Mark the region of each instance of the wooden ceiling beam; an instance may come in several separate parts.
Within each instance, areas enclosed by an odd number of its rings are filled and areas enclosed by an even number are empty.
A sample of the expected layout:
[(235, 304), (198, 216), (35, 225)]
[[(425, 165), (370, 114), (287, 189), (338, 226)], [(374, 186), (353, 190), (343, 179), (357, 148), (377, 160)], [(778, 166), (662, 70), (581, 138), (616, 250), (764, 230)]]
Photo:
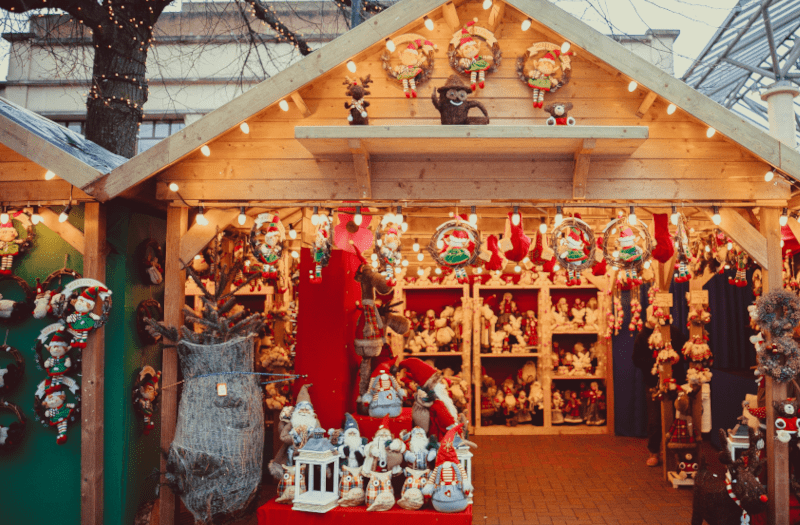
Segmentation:
[[(769, 260), (767, 254), (767, 242), (766, 238), (735, 210), (728, 208), (720, 208), (719, 213), (722, 221), (718, 227), (727, 235), (743, 248), (763, 269), (769, 270)], [(711, 217), (713, 212), (706, 210), (706, 214)]]
[(239, 213), (239, 209), (209, 209), (204, 211), (204, 215), (208, 221), (208, 225), (200, 225), (195, 222), (181, 238), (180, 243), (180, 260), (187, 264), (213, 239), (217, 232), (223, 230), (236, 219)]
[(645, 97), (642, 102), (636, 113), (639, 118), (642, 118), (649, 110), (657, 98), (658, 95), (654, 92), (650, 91)]
[(448, 2), (442, 8), (444, 20), (452, 32), (457, 31), (461, 26), (461, 25), (455, 6), (452, 2)]
[(307, 106), (305, 102), (302, 98), (299, 93), (295, 91), (291, 95), (292, 99), (300, 111), (304, 118), (306, 118), (312, 115), (312, 113)]
[[(503, 18), (506, 4), (503, 1), (495, 0), (492, 5), (487, 24), (486, 28), (487, 27), (491, 32), (496, 33), (499, 25)], [(500, 35), (495, 34), (495, 38)]]
[(371, 176), (370, 155), (368, 151), (362, 147), (361, 139), (352, 139), (348, 141), (353, 160), (353, 166), (359, 193), (361, 198), (368, 199), (372, 199), (372, 185)]
[(587, 185), (591, 158), (591, 154), (595, 147), (596, 143), (596, 139), (584, 139), (583, 144), (580, 150), (576, 152), (575, 157), (573, 180), (573, 199), (581, 200), (586, 199)]

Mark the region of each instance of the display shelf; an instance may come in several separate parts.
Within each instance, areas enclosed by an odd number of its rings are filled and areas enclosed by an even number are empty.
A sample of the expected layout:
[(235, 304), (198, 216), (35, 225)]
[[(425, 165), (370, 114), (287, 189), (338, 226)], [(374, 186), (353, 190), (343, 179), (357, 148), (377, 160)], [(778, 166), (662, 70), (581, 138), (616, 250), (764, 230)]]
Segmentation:
[(543, 426), (523, 425), (519, 425), (515, 427), (510, 427), (502, 425), (498, 425), (484, 426), (480, 427), (480, 432), (475, 431), (480, 435), (496, 436), (517, 435), (588, 435), (605, 434), (608, 432), (607, 425), (593, 426), (589, 426), (583, 424), (574, 426), (560, 425)]
[(573, 330), (567, 330), (563, 331), (559, 330), (557, 331), (552, 331), (550, 335), (600, 335), (600, 331)]
[(542, 354), (538, 352), (534, 353), (511, 353), (505, 352), (507, 353), (495, 354), (481, 354), (481, 358), (501, 358), (522, 357), (538, 357), (542, 355)]
[(576, 376), (556, 375), (550, 375), (551, 379), (556, 380), (605, 380), (607, 376), (587, 375)]
[(459, 352), (415, 352), (411, 353), (405, 352), (404, 351), (403, 356), (408, 357), (417, 357), (444, 356), (448, 356), (461, 357), (463, 353)]

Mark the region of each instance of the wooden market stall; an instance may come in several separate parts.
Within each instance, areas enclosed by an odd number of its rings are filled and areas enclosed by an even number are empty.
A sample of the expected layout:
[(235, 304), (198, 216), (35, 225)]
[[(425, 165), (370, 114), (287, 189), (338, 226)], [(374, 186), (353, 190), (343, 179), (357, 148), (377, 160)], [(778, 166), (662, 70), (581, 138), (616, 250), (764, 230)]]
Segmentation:
[[(424, 240), (451, 212), (464, 213), (474, 206), (483, 232), (502, 233), (507, 212), (516, 205), (530, 228), (553, 217), (560, 206), (568, 213), (579, 211), (596, 232), (631, 205), (648, 224), (653, 213), (670, 213), (675, 205), (687, 214), (693, 227), (710, 231), (712, 213), (719, 208), (719, 228), (764, 269), (764, 290), (781, 288), (780, 210), (795, 204), (790, 184), (800, 179), (800, 156), (788, 138), (770, 136), (544, 0), (495, 1), (487, 11), (477, 2), (409, 0), (375, 17), (82, 189), (100, 201), (154, 191), (142, 181), (155, 177), (154, 197), (168, 203), (165, 318), (169, 325), (179, 325), (185, 290), (180, 261), (188, 261), (239, 215), (242, 206), (250, 217), (264, 210), (301, 209), (300, 236), (291, 247), (306, 248), (314, 241), (310, 221), (312, 207), (333, 208), (354, 200), (376, 215), (400, 206), (409, 223), (405, 237)], [(443, 126), (430, 97), (454, 72), (448, 63), (447, 48), (465, 34), (474, 35), (472, 20), (497, 47), (493, 59), (501, 64), (468, 99), (481, 102), (489, 114), (490, 125)], [(533, 106), (530, 85), (518, 76), (518, 59), (524, 77), (527, 54), (540, 41), (562, 50), (570, 43), (571, 79), (556, 92), (544, 95), (544, 103), (569, 102), (575, 126), (545, 126), (548, 114)], [(406, 98), (399, 82), (387, 77), (388, 49), (417, 39), (436, 49), (428, 81), (417, 86), (417, 98)], [(769, 508), (775, 523), (788, 523), (788, 448), (772, 438), (772, 412), (768, 407), (768, 451), (770, 467)], [(368, 126), (348, 126), (344, 79), (355, 74), (361, 84), (368, 76)], [(161, 444), (166, 450), (174, 430), (177, 393), (164, 393)], [(346, 336), (339, 332), (299, 344), (345, 346)], [(667, 290), (673, 273), (671, 261), (654, 269), (661, 290)], [(164, 383), (177, 378), (176, 355), (164, 354)], [(161, 497), (161, 524), (170, 524), (175, 510), (168, 494)], [(319, 309), (332, 325), (349, 322), (343, 309)], [(767, 403), (785, 396), (785, 386), (767, 382)], [(429, 262), (418, 263), (408, 246), (404, 246), (410, 276)], [(209, 225), (196, 224), (189, 219), (202, 204)], [(338, 297), (353, 293), (346, 284), (334, 283)], [(337, 271), (353, 271), (346, 261), (338, 261)], [(479, 387), (480, 368), (471, 380)], [(303, 298), (307, 306), (315, 300), (313, 295)]]

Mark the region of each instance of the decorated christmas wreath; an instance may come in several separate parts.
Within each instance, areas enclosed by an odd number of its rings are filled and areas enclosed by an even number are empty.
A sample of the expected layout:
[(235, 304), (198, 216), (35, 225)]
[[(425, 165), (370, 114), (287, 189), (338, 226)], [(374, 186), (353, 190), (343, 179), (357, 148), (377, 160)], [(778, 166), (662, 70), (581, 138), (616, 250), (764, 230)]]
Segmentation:
[(475, 263), (480, 252), (481, 246), (481, 236), (479, 231), (469, 223), (458, 217), (440, 225), (433, 234), (427, 247), (428, 251), (434, 260), (440, 265), (454, 270), (459, 284), (467, 282), (466, 267)]
[(551, 245), (558, 263), (568, 271), (568, 285), (580, 284), (580, 272), (591, 267), (595, 264), (596, 243), (594, 234), (591, 227), (579, 218), (570, 217), (562, 220), (561, 224), (554, 228), (551, 237)]
[[(452, 68), (462, 75), (469, 75), (472, 91), (476, 91), (477, 87), (483, 88), (486, 74), (495, 72), (501, 63), (502, 55), (498, 41), (492, 32), (485, 28), (476, 25), (477, 19), (466, 23), (463, 28), (455, 32), (450, 41), (448, 51), (449, 62)], [(491, 53), (491, 60), (486, 56), (479, 54), (483, 42)]]
[(34, 306), (35, 292), (25, 280), (17, 276), (8, 274), (0, 274), (0, 283), (7, 281), (12, 281), (18, 285), (22, 290), (25, 296), (24, 301), (15, 301), (8, 299), (4, 299), (0, 294), (0, 322), (7, 324), (17, 325), (32, 313)]
[(149, 345), (155, 344), (161, 340), (161, 335), (157, 332), (151, 332), (147, 330), (149, 326), (146, 319), (153, 319), (157, 322), (163, 321), (163, 309), (160, 303), (154, 299), (146, 299), (137, 305), (136, 316), (136, 326), (137, 332), (142, 342)]
[(164, 261), (164, 252), (159, 242), (151, 237), (141, 242), (136, 250), (136, 259), (138, 262), (142, 280), (146, 284), (158, 285), (162, 283), (164, 271), (163, 265)]
[(2, 399), (0, 399), (0, 411), (5, 411), (13, 413), (17, 417), (17, 421), (12, 422), (9, 426), (0, 426), (0, 451), (9, 451), (16, 447), (22, 440), (24, 436), (27, 423), (27, 419), (19, 406)]
[(560, 45), (547, 42), (539, 42), (533, 44), (522, 56), (518, 57), (516, 64), (516, 72), (518, 77), (524, 84), (532, 89), (534, 108), (543, 108), (544, 92), (553, 93), (563, 86), (569, 83), (571, 76), (571, 57), (573, 53), (569, 52), (563, 53)]
[(437, 46), (418, 34), (408, 33), (393, 38), (400, 61), (400, 65), (392, 65), (392, 53), (384, 53), (381, 57), (382, 66), (390, 79), (400, 83), (407, 98), (417, 98), (416, 89), (431, 78), (434, 66), (434, 56)]
[(0, 368), (0, 396), (5, 395), (13, 391), (19, 383), (24, 374), (25, 368), (25, 363), (22, 354), (15, 348), (5, 344), (0, 347), (0, 355), (5, 355), (12, 358), (14, 362), (4, 368)]
[[(33, 317), (37, 319), (41, 319), (48, 315), (58, 316), (53, 311), (52, 302), (59, 303), (62, 286), (63, 277), (70, 277), (73, 279), (81, 279), (83, 275), (71, 269), (65, 268), (52, 272), (42, 283), (38, 277), (36, 283)], [(50, 288), (51, 284), (58, 278), (58, 286), (53, 289)]]
[(800, 322), (800, 298), (793, 293), (783, 290), (775, 290), (765, 294), (757, 300), (755, 306), (750, 308), (750, 314), (766, 338), (763, 343), (757, 340), (756, 345), (758, 360), (758, 375), (767, 375), (782, 383), (793, 379), (800, 370), (800, 349), (791, 336), (794, 329)]

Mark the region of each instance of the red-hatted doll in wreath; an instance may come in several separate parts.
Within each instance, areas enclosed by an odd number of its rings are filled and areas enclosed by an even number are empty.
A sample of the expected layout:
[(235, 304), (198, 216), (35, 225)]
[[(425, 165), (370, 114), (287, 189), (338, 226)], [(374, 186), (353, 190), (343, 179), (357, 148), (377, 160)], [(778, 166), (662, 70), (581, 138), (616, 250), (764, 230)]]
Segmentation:
[(599, 388), (598, 382), (592, 381), (588, 390), (582, 392), (581, 397), (585, 400), (586, 404), (585, 420), (587, 425), (595, 425), (597, 426), (605, 424), (606, 420), (602, 415), (602, 409), (604, 408), (605, 400), (604, 394)]
[(577, 228), (571, 227), (565, 237), (566, 249), (560, 253), (560, 257), (568, 264), (567, 268), (568, 274), (567, 286), (580, 285), (581, 281), (581, 277), (575, 270), (571, 269), (572, 265), (578, 266), (588, 259), (587, 243), (583, 232)]
[(43, 365), (48, 376), (53, 377), (61, 376), (68, 372), (72, 366), (70, 358), (67, 355), (69, 343), (69, 337), (63, 332), (54, 332), (46, 346), (47, 349), (51, 356), (45, 360)]
[(412, 408), (412, 420), (414, 425), (420, 427), (430, 436), (436, 436), (440, 442), (450, 427), (456, 423), (458, 417), (458, 413), (445, 385), (442, 381), (442, 372), (417, 358), (410, 358), (402, 361), (399, 366), (407, 371), (409, 377), (420, 386), (417, 390)]
[(69, 347), (82, 349), (86, 347), (89, 333), (94, 329), (100, 319), (101, 318), (92, 312), (98, 298), (105, 300), (112, 292), (104, 287), (94, 286), (84, 290), (74, 303), (75, 312), (66, 317), (67, 331), (74, 337)]

